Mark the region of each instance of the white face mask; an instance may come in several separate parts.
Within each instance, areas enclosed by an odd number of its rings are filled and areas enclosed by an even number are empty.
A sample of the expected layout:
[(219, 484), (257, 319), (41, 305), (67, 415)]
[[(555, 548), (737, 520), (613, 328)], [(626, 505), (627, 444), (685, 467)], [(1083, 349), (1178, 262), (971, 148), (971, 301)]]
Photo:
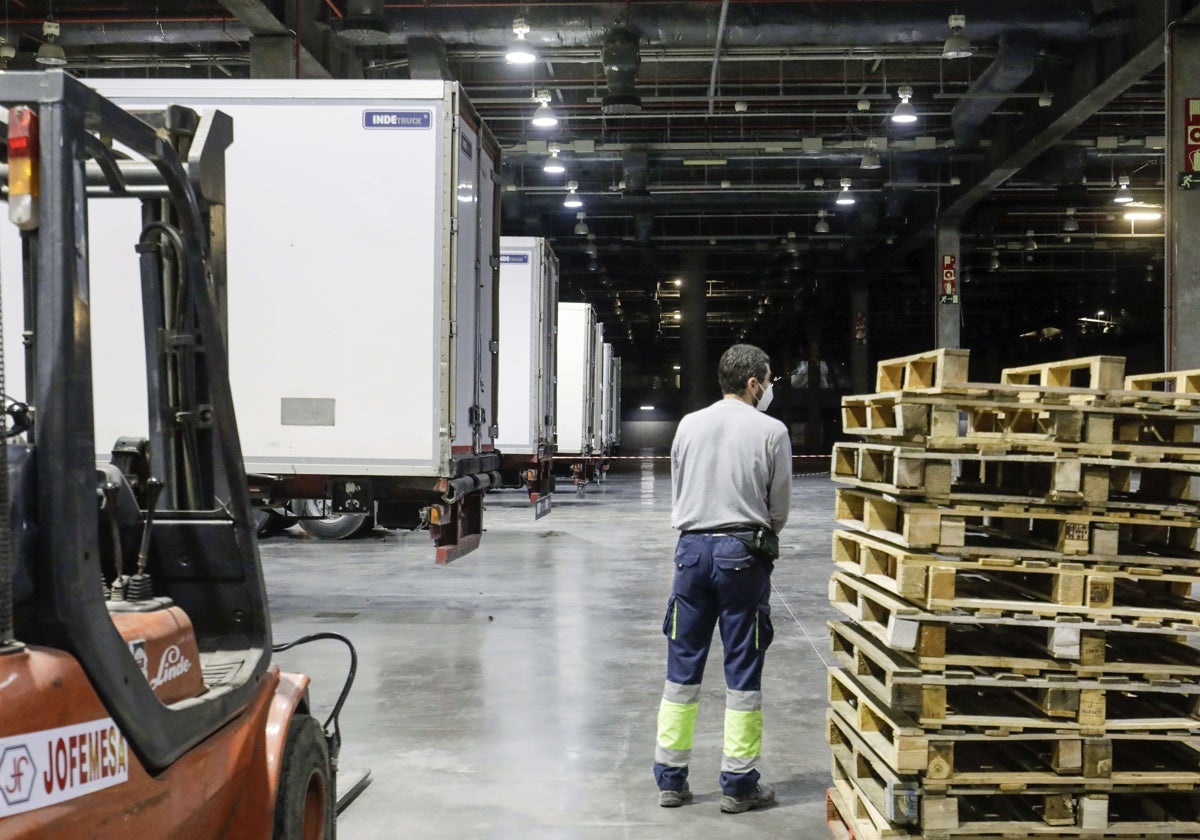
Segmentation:
[(773, 382), (768, 382), (755, 405), (756, 409), (761, 412), (765, 412), (768, 408), (773, 398)]

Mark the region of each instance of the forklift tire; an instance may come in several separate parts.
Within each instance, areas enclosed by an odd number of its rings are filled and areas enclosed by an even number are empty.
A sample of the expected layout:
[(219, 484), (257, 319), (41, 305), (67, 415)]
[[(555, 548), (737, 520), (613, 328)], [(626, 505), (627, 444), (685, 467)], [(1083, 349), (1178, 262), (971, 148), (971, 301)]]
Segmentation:
[[(303, 530), (312, 537), (320, 539), (346, 539), (374, 527), (373, 517), (366, 514), (335, 514), (319, 518), (301, 518), (298, 523)], [(323, 510), (318, 500), (304, 500), (298, 503), (304, 516), (320, 516)]]
[(309, 715), (296, 713), (290, 724), (282, 758), (275, 810), (273, 840), (335, 840), (335, 785), (324, 733), (318, 722)]

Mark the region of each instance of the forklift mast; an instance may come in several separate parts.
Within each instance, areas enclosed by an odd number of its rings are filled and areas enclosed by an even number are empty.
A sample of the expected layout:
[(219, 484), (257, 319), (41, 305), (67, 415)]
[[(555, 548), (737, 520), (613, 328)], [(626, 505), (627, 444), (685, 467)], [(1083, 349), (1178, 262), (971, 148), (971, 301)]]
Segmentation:
[[(204, 117), (178, 107), (135, 118), (61, 71), (0, 74), (0, 103), (9, 109), (7, 197), (10, 217), (22, 230), (27, 394), (23, 401), (7, 396), (8, 446), (0, 446), (0, 503), (14, 512), (0, 526), (0, 659), (29, 645), (65, 650), (79, 661), (102, 704), (150, 773), (161, 770), (248, 708), (271, 664), (270, 624), (228, 376), (227, 350), (219, 311), (224, 288), (224, 151), (232, 141), (232, 121), (219, 111)], [(90, 287), (88, 272), (88, 199), (141, 201), (143, 226), (137, 242), (143, 311), (128, 313), (130, 329), (144, 329), (150, 437), (117, 441), (111, 464), (97, 466), (94, 436), (90, 311), (92, 299), (109, 290)], [(195, 690), (178, 699), (158, 693), (134, 642), (116, 626), (161, 615), (175, 609), (193, 624), (198, 662)], [(159, 667), (190, 668), (164, 654)]]

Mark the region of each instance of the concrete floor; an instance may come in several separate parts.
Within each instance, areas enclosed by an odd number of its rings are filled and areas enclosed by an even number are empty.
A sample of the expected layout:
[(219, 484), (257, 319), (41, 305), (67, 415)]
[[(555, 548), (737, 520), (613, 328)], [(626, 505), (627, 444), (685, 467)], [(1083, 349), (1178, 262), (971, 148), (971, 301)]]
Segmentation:
[[(764, 778), (778, 790), (779, 805), (765, 811), (723, 816), (718, 809), (723, 696), (719, 641), (714, 645), (701, 703), (691, 777), (695, 803), (677, 810), (660, 809), (651, 772), (656, 712), (666, 663), (661, 624), (671, 580), (674, 533), (669, 524), (670, 488), (665, 462), (632, 462), (584, 494), (558, 493), (553, 513), (537, 522), (518, 492), (489, 495), (481, 548), (447, 567), (435, 567), (427, 534), (383, 531), (340, 543), (313, 541), (295, 529), (261, 543), (277, 642), (320, 630), (338, 630), (354, 640), (360, 655), (358, 678), (343, 715), (343, 769), (370, 767), (374, 783), (339, 819), (340, 836), (349, 840), (408, 838), (801, 838), (826, 838), (823, 795), (829, 784), (829, 754), (823, 738), (826, 693), (827, 619), (835, 615), (826, 602), (833, 490), (825, 475), (796, 477), (791, 518), (773, 578), (776, 636), (764, 669)], [(336, 643), (322, 642), (276, 657), (283, 667), (314, 676), (313, 701), (319, 711), (330, 707), (344, 673), (346, 657)]]

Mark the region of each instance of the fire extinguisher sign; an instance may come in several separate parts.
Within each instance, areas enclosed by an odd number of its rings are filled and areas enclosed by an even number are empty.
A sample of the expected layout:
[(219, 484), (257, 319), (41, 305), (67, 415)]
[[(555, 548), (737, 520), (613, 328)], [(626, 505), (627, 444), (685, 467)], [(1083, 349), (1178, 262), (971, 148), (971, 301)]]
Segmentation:
[(1186, 172), (1200, 172), (1200, 98), (1187, 98), (1186, 103), (1186, 116), (1184, 146), (1184, 166)]
[(952, 255), (942, 255), (942, 262), (939, 301), (943, 304), (953, 304), (958, 303), (956, 263), (956, 257)]

